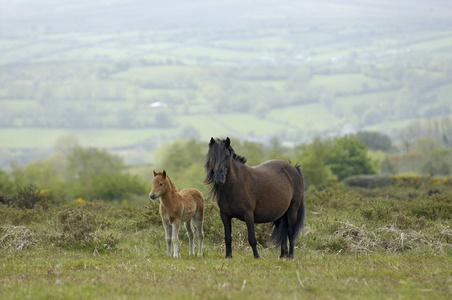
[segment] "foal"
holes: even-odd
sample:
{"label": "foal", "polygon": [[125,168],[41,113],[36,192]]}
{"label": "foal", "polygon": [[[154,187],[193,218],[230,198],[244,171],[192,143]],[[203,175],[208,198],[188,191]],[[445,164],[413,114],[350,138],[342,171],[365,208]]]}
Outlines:
{"label": "foal", "polygon": [[165,170],[158,172],[153,171],[154,177],[152,184],[152,188],[149,194],[150,199],[153,200],[160,197],[160,213],[165,231],[166,235],[167,253],[171,256],[171,241],[173,244],[173,257],[179,257],[178,248],[178,238],[180,223],[184,222],[188,233],[189,243],[189,255],[194,255],[194,248],[192,219],[195,220],[198,239],[198,256],[202,257],[203,224],[204,214],[204,201],[202,193],[198,190],[194,188],[189,188],[183,189],[179,192],[177,188],[170,179]]}

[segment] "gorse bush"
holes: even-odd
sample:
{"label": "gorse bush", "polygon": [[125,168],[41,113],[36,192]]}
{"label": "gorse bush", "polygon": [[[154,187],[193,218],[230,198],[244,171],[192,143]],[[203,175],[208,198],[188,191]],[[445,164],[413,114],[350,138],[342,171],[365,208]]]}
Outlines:
{"label": "gorse bush", "polygon": [[443,193],[430,195],[432,196],[425,195],[414,201],[409,201],[405,209],[408,216],[412,216],[418,218],[424,217],[428,220],[452,220],[452,193],[448,192]]}
{"label": "gorse bush", "polygon": [[90,212],[78,208],[76,209],[66,209],[58,213],[55,221],[58,232],[50,237],[57,246],[66,247],[84,248],[97,251],[113,249],[119,241],[117,237],[113,236],[112,234],[104,235],[96,233],[96,230],[99,224],[95,215]]}
{"label": "gorse bush", "polygon": [[41,202],[44,198],[40,191],[35,185],[31,184],[22,188],[22,187],[18,186],[17,189],[17,195],[13,197],[11,202],[13,206],[21,208],[26,208],[30,209],[34,208],[37,203]]}
{"label": "gorse bush", "polygon": [[61,237],[65,242],[72,243],[88,243],[92,241],[93,237],[93,233],[97,225],[97,221],[95,217],[92,213],[84,211],[80,209],[67,209],[60,212],[57,216],[56,222],[61,233]]}

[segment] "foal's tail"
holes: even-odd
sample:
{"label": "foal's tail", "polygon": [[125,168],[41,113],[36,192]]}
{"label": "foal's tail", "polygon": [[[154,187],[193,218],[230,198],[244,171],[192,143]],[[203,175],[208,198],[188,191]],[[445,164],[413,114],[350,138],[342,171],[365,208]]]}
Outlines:
{"label": "foal's tail", "polygon": [[[282,217],[274,222],[274,227],[273,231],[269,240],[270,244],[277,246],[279,245],[287,239],[289,226],[288,225],[288,217],[286,212]],[[297,219],[294,228],[294,234],[295,236],[294,241],[298,240],[298,237],[304,226],[305,212],[305,206],[304,202],[305,198],[305,183],[303,175],[299,165],[298,164],[294,166],[300,174],[301,180],[301,200],[300,205],[298,209],[297,215]]]}

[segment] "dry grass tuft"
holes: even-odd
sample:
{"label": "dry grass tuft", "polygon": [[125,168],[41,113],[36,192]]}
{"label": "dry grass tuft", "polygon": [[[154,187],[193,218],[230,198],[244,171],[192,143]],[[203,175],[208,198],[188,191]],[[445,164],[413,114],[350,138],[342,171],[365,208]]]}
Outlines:
{"label": "dry grass tuft", "polygon": [[20,251],[27,248],[33,244],[37,242],[37,240],[34,233],[24,226],[17,226],[9,225],[2,228],[3,235],[0,240],[0,246],[5,250]]}
{"label": "dry grass tuft", "polygon": [[442,228],[442,230],[432,235],[428,235],[420,231],[409,230],[405,231],[400,229],[394,224],[372,230],[366,228],[365,224],[359,227],[347,222],[341,222],[342,226],[334,232],[333,239],[338,240],[342,240],[348,251],[355,253],[371,253],[377,251],[399,252],[425,246],[434,253],[443,253],[448,248],[452,248],[452,229],[448,226]]}

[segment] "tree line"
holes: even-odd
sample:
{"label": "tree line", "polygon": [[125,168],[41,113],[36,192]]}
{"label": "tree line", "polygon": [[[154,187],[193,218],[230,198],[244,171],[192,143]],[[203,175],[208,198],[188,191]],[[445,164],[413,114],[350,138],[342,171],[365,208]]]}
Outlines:
{"label": "tree line", "polygon": [[[179,139],[161,145],[153,154],[154,161],[152,165],[143,166],[144,172],[139,173],[130,171],[131,166],[127,166],[119,156],[111,153],[107,150],[80,146],[76,138],[69,136],[60,139],[55,148],[56,152],[44,160],[37,160],[25,165],[12,163],[10,171],[0,170],[0,194],[14,195],[18,189],[32,184],[44,190],[72,199],[80,198],[90,200],[97,199],[108,200],[146,199],[153,170],[166,170],[179,187],[195,187],[207,193],[203,180],[205,174],[204,165],[208,142],[195,139]],[[394,148],[388,136],[377,132],[360,132],[354,135],[348,135],[325,139],[315,138],[312,142],[299,144],[292,148],[282,146],[278,138],[274,138],[267,144],[231,138],[235,152],[247,158],[247,164],[253,166],[270,159],[284,159],[300,164],[308,186],[319,187],[342,181],[353,175],[372,174],[392,174],[408,172],[433,175],[447,175],[452,173],[452,150],[443,147],[433,139],[419,138],[416,143],[415,150],[403,153],[390,153]]]}

